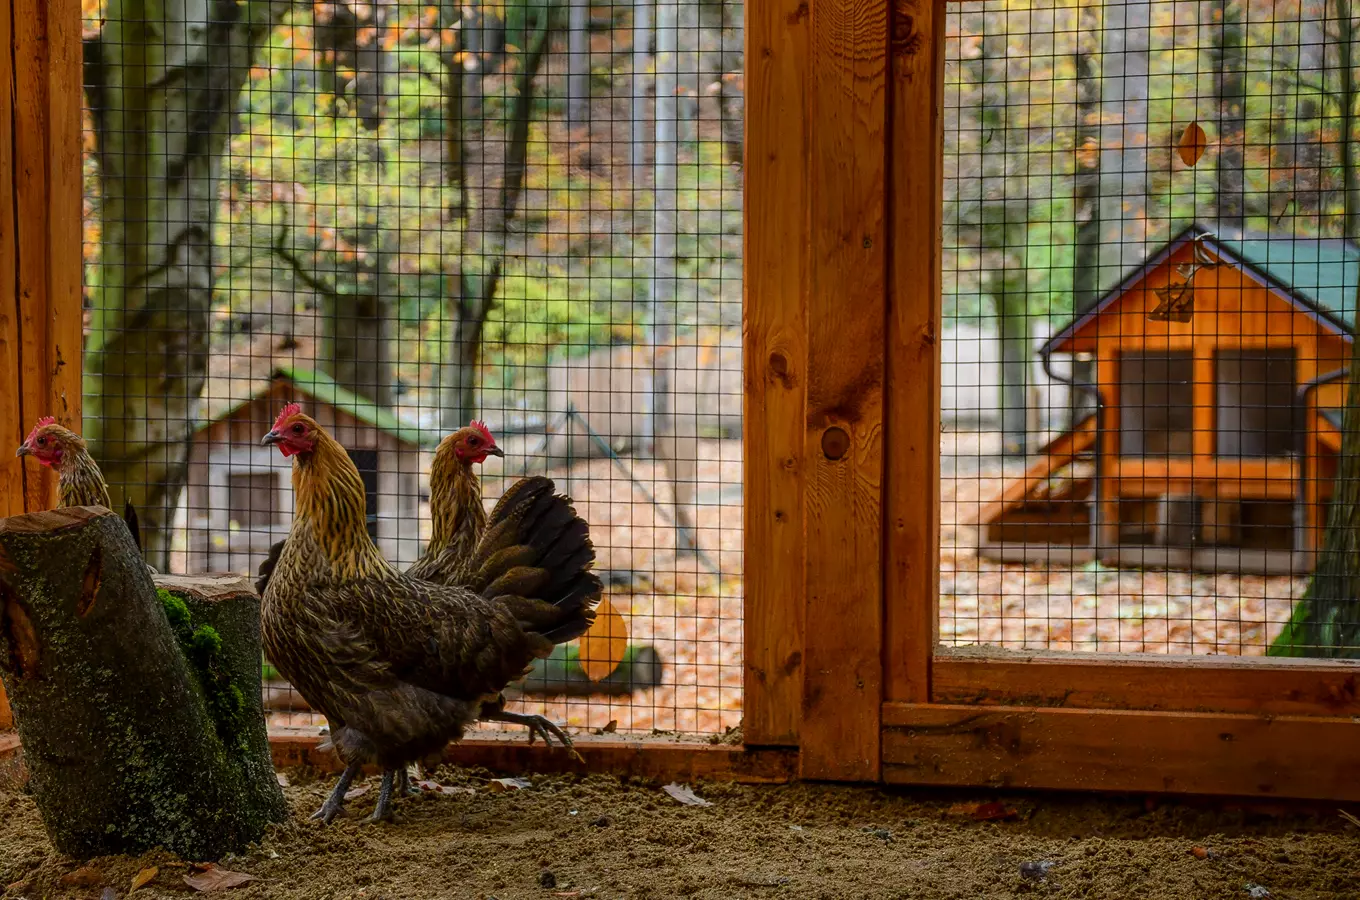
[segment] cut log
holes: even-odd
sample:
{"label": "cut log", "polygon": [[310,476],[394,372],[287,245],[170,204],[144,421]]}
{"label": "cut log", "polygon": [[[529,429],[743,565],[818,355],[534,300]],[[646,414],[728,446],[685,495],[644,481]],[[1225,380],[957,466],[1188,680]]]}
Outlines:
{"label": "cut log", "polygon": [[274,775],[260,701],[259,602],[245,579],[210,580],[162,579],[166,589],[157,591],[122,518],[101,507],[78,507],[0,519],[0,670],[12,704],[34,796],[54,847],[73,858],[138,853],[159,846],[190,860],[214,859],[259,839],[269,823],[282,820],[288,812]]}

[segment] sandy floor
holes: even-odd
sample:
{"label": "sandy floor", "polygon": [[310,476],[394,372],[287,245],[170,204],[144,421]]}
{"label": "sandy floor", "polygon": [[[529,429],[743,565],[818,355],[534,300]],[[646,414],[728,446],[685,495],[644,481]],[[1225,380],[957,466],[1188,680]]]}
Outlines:
{"label": "sandy floor", "polygon": [[[473,789],[465,794],[423,797],[403,805],[400,823],[368,827],[346,818],[327,829],[304,820],[322,799],[324,784],[295,782],[288,790],[294,816],[246,855],[222,860],[221,866],[259,879],[229,893],[236,898],[363,898],[367,900],[582,897],[617,898],[891,898],[975,900],[1027,896],[1156,900],[1269,897],[1299,900],[1360,897],[1360,831],[1334,815],[1280,817],[1147,804],[1132,800],[1054,797],[1000,798],[1016,821],[975,821],[978,805],[998,798],[982,795],[908,795],[867,788],[696,786],[711,808],[682,807],[653,784],[625,783],[604,777],[535,779],[528,789],[493,794],[484,776],[444,770],[444,781]],[[29,798],[0,793],[0,885],[8,885],[4,898],[123,898],[138,871],[158,865],[158,875],[135,895],[148,898],[186,897],[187,864],[163,854],[95,860],[76,887],[64,886],[79,867],[51,851]],[[352,801],[353,813],[368,814],[376,791],[371,781],[366,794]]]}

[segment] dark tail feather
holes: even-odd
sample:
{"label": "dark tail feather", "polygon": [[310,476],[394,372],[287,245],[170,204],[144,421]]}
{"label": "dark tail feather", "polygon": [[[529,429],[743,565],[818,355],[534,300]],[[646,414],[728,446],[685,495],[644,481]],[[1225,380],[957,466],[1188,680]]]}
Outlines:
{"label": "dark tail feather", "polygon": [[273,571],[277,564],[286,543],[286,539],[278,542],[272,546],[266,559],[261,564],[257,573],[256,587],[258,595],[262,597]]}
{"label": "dark tail feather", "polygon": [[500,598],[511,605],[524,626],[556,644],[572,640],[589,630],[604,586],[591,570],[595,557],[587,523],[578,516],[569,499],[555,493],[555,484],[548,478],[535,476],[523,479],[510,488],[492,512],[473,561],[469,587],[489,598]]}
{"label": "dark tail feather", "polygon": [[139,522],[135,508],[130,499],[128,499],[125,504],[124,520],[127,526],[132,535],[134,542],[139,554],[143,551],[142,537]]}

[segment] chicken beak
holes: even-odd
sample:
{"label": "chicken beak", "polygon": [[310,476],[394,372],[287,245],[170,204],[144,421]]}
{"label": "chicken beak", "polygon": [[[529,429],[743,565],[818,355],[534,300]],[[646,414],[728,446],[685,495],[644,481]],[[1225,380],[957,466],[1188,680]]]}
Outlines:
{"label": "chicken beak", "polygon": [[27,443],[20,445],[16,453],[16,457],[23,457],[31,454],[31,450],[27,444]]}
{"label": "chicken beak", "polygon": [[261,443],[262,446],[269,446],[278,444],[283,440],[283,436],[275,430],[271,430],[262,438]]}
{"label": "chicken beak", "polygon": [[505,455],[503,450],[497,446],[493,445],[487,448],[486,453],[491,456],[495,456],[503,459]]}

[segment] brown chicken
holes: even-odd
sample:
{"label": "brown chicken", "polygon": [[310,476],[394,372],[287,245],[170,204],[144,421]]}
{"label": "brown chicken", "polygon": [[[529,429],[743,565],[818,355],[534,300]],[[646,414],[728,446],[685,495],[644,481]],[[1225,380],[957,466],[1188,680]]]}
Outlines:
{"label": "brown chicken", "polygon": [[405,767],[457,740],[509,683],[526,675],[535,659],[547,657],[554,646],[577,638],[592,625],[603,585],[590,569],[595,556],[586,525],[545,479],[525,479],[503,498],[492,517],[463,587],[446,587],[423,582],[395,570],[382,556],[365,528],[365,493],[359,472],[341,445],[293,403],[283,409],[264,441],[294,460],[295,519],[266,587],[262,605],[262,635],[266,656],[328,722],[330,742],[347,767],[316,817],[328,823],[340,812],[349,785],[365,763],[376,763],[385,773],[371,822],[387,818],[398,777]]}
{"label": "brown chicken", "polygon": [[[406,571],[408,575],[441,585],[466,585],[479,543],[486,531],[488,519],[482,499],[481,482],[472,466],[482,464],[488,456],[504,456],[486,425],[478,420],[442,439],[433,459],[430,476],[430,497],[433,526],[432,538],[421,558]],[[559,726],[542,715],[513,713],[505,710],[506,700],[503,694],[493,703],[483,704],[480,720],[523,725],[529,729],[531,743],[537,735],[550,745],[554,736],[564,747],[571,748],[572,742]],[[561,497],[563,503],[570,503],[569,498]]]}
{"label": "brown chicken", "polygon": [[[89,453],[82,437],[57,423],[54,417],[42,417],[17,450],[17,457],[31,456],[41,464],[54,469],[58,475],[58,507],[99,506],[112,509],[108,488],[100,469]],[[130,500],[125,503],[124,518],[140,553],[141,547],[141,534],[135,510]]]}

